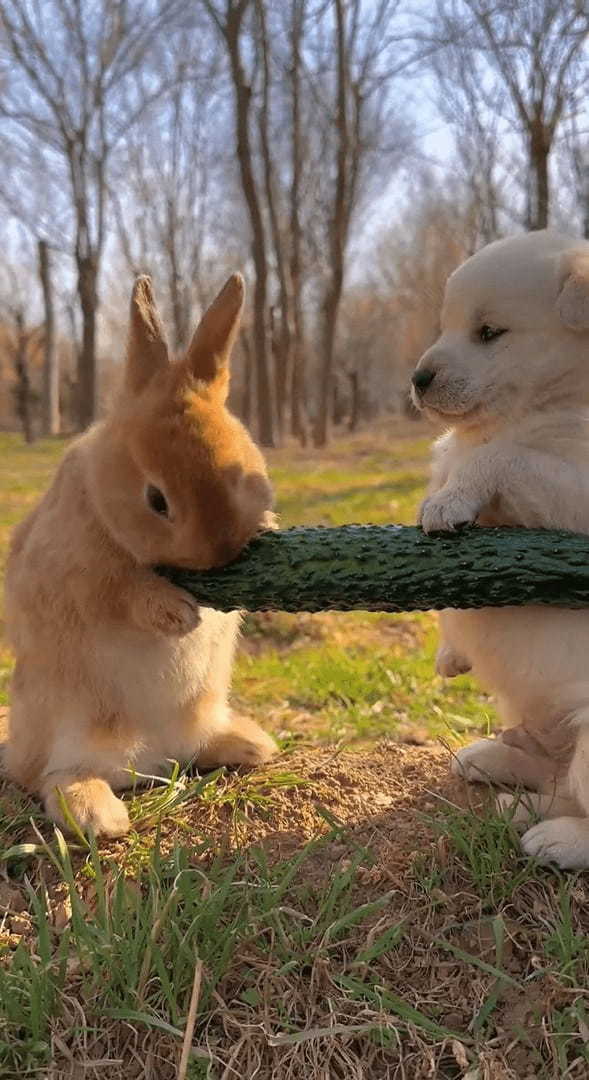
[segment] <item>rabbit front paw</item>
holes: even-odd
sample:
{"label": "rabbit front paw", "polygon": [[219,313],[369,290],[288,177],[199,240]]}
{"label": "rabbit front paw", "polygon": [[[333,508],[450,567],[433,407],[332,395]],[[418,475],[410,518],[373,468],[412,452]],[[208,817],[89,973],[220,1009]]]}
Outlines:
{"label": "rabbit front paw", "polygon": [[156,580],[152,587],[136,594],[133,605],[133,619],[140,628],[169,637],[186,635],[198,627],[201,621],[200,610],[196,600],[188,593],[183,590]]}

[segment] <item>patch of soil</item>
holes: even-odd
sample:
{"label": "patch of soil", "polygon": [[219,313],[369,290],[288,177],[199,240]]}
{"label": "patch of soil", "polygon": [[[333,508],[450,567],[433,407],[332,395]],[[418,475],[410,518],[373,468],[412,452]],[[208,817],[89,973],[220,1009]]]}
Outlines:
{"label": "patch of soil", "polygon": [[[177,843],[198,849],[205,843],[208,850],[229,853],[262,844],[272,862],[291,857],[309,841],[341,825],[342,831],[321,848],[320,857],[307,863],[308,873],[328,877],[340,860],[358,848],[371,848],[372,860],[365,884],[390,882],[389,888],[402,882],[416,853],[434,849],[435,841],[427,818],[440,807],[439,796],[463,807],[471,794],[450,775],[450,752],[438,747],[420,747],[384,741],[368,749],[355,752],[329,748],[301,748],[282,755],[259,772],[230,772],[218,781],[211,797],[183,803],[181,816],[163,817],[160,824],[160,842],[164,853]],[[123,865],[129,862],[130,843],[124,838],[101,843],[101,852]],[[0,785],[0,795],[8,807],[12,799],[23,820],[23,794],[7,781]],[[6,913],[20,915],[21,897],[11,885],[0,905]],[[38,842],[38,833],[22,824],[14,843]],[[47,886],[56,885],[56,902],[63,900],[51,867],[45,864],[43,874]],[[51,841],[51,825],[40,822],[42,832]],[[148,836],[154,827],[143,828],[140,821],[138,828]],[[26,937],[26,928],[18,923],[18,930]],[[31,815],[38,809],[31,800]],[[133,876],[132,862],[128,872]]]}
{"label": "patch of soil", "polygon": [[[427,823],[419,818],[418,811],[430,812],[435,809],[435,791],[443,791],[446,798],[464,798],[464,786],[453,781],[449,774],[449,753],[443,749],[406,746],[390,742],[382,742],[369,750],[355,752],[326,749],[301,749],[280,759],[266,770],[268,803],[261,814],[255,805],[242,807],[248,823],[236,842],[262,843],[273,858],[287,857],[309,840],[330,828],[329,820],[346,826],[358,846],[371,843],[378,831],[381,845],[390,848],[389,859],[390,867],[404,868],[414,852],[419,851],[431,836]],[[222,808],[213,804],[205,821],[197,810],[198,829],[209,835],[226,835],[227,815]],[[285,770],[304,780],[303,784],[281,789],[272,785],[273,774],[279,774]]]}
{"label": "patch of soil", "polygon": [[[431,829],[419,813],[432,814],[438,804],[436,793],[460,806],[466,805],[466,788],[450,775],[450,753],[444,748],[407,745],[384,740],[367,750],[345,751],[335,748],[301,748],[278,757],[259,773],[228,773],[220,782],[213,798],[185,803],[180,827],[173,817],[162,820],[161,833],[164,844],[185,843],[188,835],[196,846],[207,840],[216,849],[234,850],[239,847],[263,844],[272,859],[287,858],[311,839],[327,831],[336,823],[349,828],[357,845],[372,844],[377,833],[390,873],[402,872],[413,854],[432,841]],[[2,796],[22,806],[23,796],[8,782],[2,784]],[[126,839],[103,844],[104,852],[124,856]],[[5,731],[8,710],[0,710],[0,738]],[[32,833],[16,838],[20,842],[36,839]]]}
{"label": "patch of soil", "polygon": [[[484,1080],[544,1080],[554,1050],[550,1024],[551,1012],[568,1004],[575,995],[546,970],[530,981],[541,959],[546,928],[558,909],[558,885],[550,876],[524,881],[496,902],[482,893],[445,835],[437,839],[430,824],[445,801],[480,813],[489,798],[485,788],[467,788],[451,776],[449,750],[411,746],[385,741],[358,752],[302,747],[277,759],[260,772],[226,774],[207,797],[183,804],[181,819],[164,818],[161,824],[161,847],[194,846],[194,861],[211,857],[200,853],[202,840],[220,854],[262,845],[273,862],[296,854],[308,841],[324,833],[329,837],[303,864],[310,893],[347,868],[359,850],[367,852],[356,871],[352,904],[361,905],[386,897],[387,903],[357,926],[349,926],[342,941],[325,946],[311,966],[297,973],[270,966],[263,944],[247,943],[247,965],[260,973],[256,988],[259,1004],[243,1001],[243,970],[236,962],[219,983],[216,1007],[207,1020],[206,1039],[222,1069],[271,1080],[368,1078],[372,1080],[435,1076],[443,1080],[469,1076]],[[361,1032],[386,1014],[392,1031],[396,1014],[358,1000],[341,988],[341,974],[377,987],[458,1035],[430,1041],[416,1025],[405,1024],[401,1041],[383,1045]],[[19,882],[0,879],[0,916],[9,952],[20,940],[32,938],[25,893]],[[112,1073],[113,1080],[132,1075],[153,1080],[175,1077],[176,1043],[165,1036],[159,1069],[129,1072],[130,1058],[114,1028],[109,1037],[125,1067]],[[41,872],[47,891],[50,922],[58,936],[71,918],[67,894],[45,860]],[[369,952],[373,939],[395,925],[403,928],[399,940],[363,968],[349,962],[360,945]],[[570,890],[574,933],[589,932],[589,898],[581,881]],[[125,839],[104,845],[103,852],[128,868],[130,888],[135,888],[131,843]],[[499,918],[504,938],[500,963],[506,979],[496,978],[495,918]],[[489,1027],[473,1038],[472,1021],[488,1007]],[[440,885],[424,885],[417,866],[432,868]],[[79,889],[91,909],[91,883],[79,875]],[[282,1002],[288,1002],[294,1034],[285,1029]],[[55,1077],[77,1079],[65,1064]],[[569,1074],[575,1080],[585,1076],[583,1063]]]}

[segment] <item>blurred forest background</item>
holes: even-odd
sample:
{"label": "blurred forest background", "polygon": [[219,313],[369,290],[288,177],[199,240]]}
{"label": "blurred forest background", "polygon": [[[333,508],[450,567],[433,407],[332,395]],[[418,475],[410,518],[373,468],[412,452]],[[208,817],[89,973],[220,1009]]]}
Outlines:
{"label": "blurred forest background", "polygon": [[409,369],[436,335],[441,292],[448,273],[479,246],[508,232],[554,226],[589,237],[589,134],[587,105],[589,7],[581,0],[154,0],[0,0],[0,245],[0,428],[22,429],[26,439],[81,430],[98,415],[116,382],[124,347],[128,301],[133,274],[152,273],[174,350],[182,350],[199,315],[229,272],[242,267],[248,281],[248,308],[235,360],[232,405],[266,447],[294,437],[303,445],[325,446],[335,426],[352,429],[380,413],[410,412],[406,388]]}

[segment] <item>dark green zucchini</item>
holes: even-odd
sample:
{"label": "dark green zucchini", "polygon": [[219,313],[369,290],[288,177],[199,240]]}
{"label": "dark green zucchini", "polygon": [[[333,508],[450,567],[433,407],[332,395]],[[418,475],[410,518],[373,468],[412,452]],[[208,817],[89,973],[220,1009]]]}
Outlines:
{"label": "dark green zucchini", "polygon": [[191,594],[203,605],[225,611],[240,609],[251,611],[275,610],[312,612],[329,609],[400,612],[416,610],[546,604],[570,607],[589,607],[589,536],[540,530],[470,528],[451,534],[424,535],[418,527],[349,525],[336,528],[295,528],[280,532],[268,532],[255,539],[235,562],[219,570],[201,572],[169,567],[157,567],[158,572]]}

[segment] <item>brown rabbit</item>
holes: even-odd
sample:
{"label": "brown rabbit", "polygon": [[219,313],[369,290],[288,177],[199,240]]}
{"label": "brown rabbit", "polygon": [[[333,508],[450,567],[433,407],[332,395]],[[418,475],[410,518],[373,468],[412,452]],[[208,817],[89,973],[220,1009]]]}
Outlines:
{"label": "brown rabbit", "polygon": [[43,798],[48,816],[63,824],[62,800],[79,826],[110,836],[123,834],[129,827],[127,808],[112,792],[131,785],[133,774],[159,774],[170,760],[206,766],[262,763],[275,751],[274,741],[253,722],[232,717],[227,701],[239,616],[199,607],[191,596],[160,578],[149,568],[161,562],[205,569],[229,562],[270,519],[271,493],[263,458],[241,423],[226,410],[230,352],[237,333],[244,295],[243,278],[233,275],[203,317],[183,360],[171,362],[148,277],[138,278],[133,291],[124,386],[112,412],[71,445],[47,494],[14,533],[6,577],[8,631],[16,656],[6,758],[7,773],[19,784]]}

